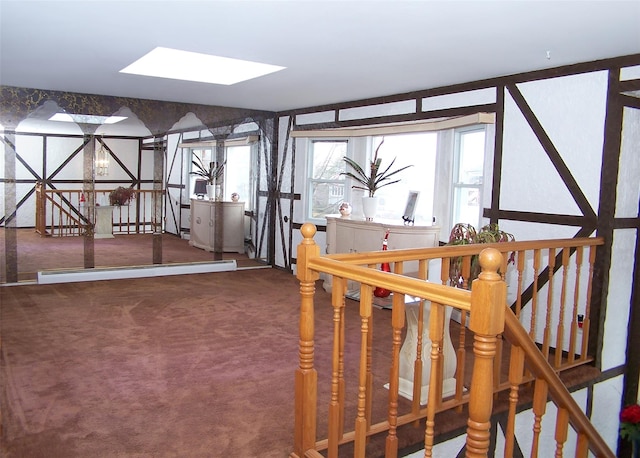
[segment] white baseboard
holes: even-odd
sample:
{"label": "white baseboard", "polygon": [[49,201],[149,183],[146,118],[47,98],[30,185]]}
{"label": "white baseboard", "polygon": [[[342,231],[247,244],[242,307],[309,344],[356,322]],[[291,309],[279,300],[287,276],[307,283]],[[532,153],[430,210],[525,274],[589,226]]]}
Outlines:
{"label": "white baseboard", "polygon": [[144,266],[101,268],[65,270],[58,270],[38,271],[37,278],[39,284],[46,284],[104,280],[134,278],[189,274],[198,273],[205,273],[237,270],[237,264],[235,260],[224,260],[218,261],[194,263],[174,264],[163,264]]}

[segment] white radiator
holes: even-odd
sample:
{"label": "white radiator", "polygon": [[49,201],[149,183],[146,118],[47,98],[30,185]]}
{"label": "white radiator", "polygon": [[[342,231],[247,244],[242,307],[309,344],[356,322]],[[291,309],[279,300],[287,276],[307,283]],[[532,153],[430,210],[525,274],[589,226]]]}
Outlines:
{"label": "white radiator", "polygon": [[143,266],[115,267],[63,270],[50,270],[38,272],[38,284],[45,284],[103,280],[135,278],[202,273],[229,271],[233,271],[237,270],[237,265],[235,260],[223,260],[218,261],[194,263],[174,264],[163,264]]}

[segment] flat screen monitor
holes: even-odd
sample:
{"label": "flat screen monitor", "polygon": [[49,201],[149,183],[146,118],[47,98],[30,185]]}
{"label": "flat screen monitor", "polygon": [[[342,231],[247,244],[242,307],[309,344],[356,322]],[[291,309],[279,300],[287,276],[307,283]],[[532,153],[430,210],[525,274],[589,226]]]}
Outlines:
{"label": "flat screen monitor", "polygon": [[206,188],[207,182],[208,181],[199,179],[195,181],[194,188],[194,194],[195,194],[199,196],[203,196],[207,194],[207,190]]}

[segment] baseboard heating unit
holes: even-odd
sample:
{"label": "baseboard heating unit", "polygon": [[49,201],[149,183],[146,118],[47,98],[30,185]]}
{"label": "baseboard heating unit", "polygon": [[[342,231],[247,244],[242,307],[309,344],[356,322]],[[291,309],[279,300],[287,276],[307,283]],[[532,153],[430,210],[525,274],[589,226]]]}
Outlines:
{"label": "baseboard heating unit", "polygon": [[235,260],[224,260],[218,261],[177,264],[163,264],[143,266],[112,267],[64,270],[53,270],[39,271],[37,275],[39,284],[47,284],[104,280],[137,278],[202,273],[206,273],[228,271],[233,271],[237,270],[237,264]]}

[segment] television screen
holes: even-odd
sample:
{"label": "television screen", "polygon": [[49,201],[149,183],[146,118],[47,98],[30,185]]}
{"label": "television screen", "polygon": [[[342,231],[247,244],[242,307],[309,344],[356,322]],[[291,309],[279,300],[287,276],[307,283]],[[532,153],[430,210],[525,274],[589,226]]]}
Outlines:
{"label": "television screen", "polygon": [[199,179],[195,181],[194,188],[194,194],[199,195],[206,195],[207,193],[206,186],[208,181]]}

